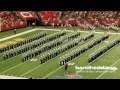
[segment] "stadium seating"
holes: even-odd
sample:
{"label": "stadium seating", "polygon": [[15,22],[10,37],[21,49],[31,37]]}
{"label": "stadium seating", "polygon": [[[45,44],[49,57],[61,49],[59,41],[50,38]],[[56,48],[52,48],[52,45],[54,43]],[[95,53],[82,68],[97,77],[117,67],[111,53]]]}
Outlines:
{"label": "stadium seating", "polygon": [[[108,24],[116,23],[114,24],[119,26],[120,25],[118,16],[118,12],[116,11],[42,11],[40,12],[39,13],[39,14],[42,19],[43,25],[52,25],[53,22],[56,26],[57,25],[65,24],[66,21],[72,25],[77,25],[77,21],[86,20],[88,21],[86,22],[93,24],[91,25],[96,25],[97,23],[97,26],[103,25],[107,23]],[[98,21],[98,23],[95,22]]]}
{"label": "stadium seating", "polygon": [[[42,23],[42,25],[65,25],[67,21],[68,24],[70,24],[74,26],[78,24],[78,22],[81,24],[85,22],[86,22],[92,25],[93,26],[98,26],[103,29],[107,29],[102,25],[110,24],[108,25],[120,26],[120,21],[119,19],[120,15],[118,11],[38,11],[38,14],[41,19]],[[26,18],[24,18],[20,15],[20,11],[0,11],[0,18],[2,18],[2,25],[1,27],[2,31],[8,30],[16,28],[25,27],[27,26]],[[37,18],[38,18],[38,17],[34,11],[27,11],[34,17],[29,20],[31,20]],[[118,29],[112,28],[107,28],[110,29],[116,30]]]}
{"label": "stadium seating", "polygon": [[0,14],[0,18],[2,18],[2,22],[0,23],[2,23],[1,27],[1,31],[5,31],[8,30],[22,27],[26,27],[27,24],[26,24],[25,20],[21,18],[16,15],[15,11],[1,11]]}

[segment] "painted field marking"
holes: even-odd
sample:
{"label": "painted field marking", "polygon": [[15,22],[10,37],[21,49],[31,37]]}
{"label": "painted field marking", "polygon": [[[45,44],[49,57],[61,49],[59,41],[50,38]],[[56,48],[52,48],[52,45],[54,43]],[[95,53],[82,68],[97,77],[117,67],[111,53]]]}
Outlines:
{"label": "painted field marking", "polygon": [[[106,70],[95,79],[98,79],[105,74],[108,70],[109,69]],[[112,67],[120,61],[120,59],[118,60],[109,67]]]}

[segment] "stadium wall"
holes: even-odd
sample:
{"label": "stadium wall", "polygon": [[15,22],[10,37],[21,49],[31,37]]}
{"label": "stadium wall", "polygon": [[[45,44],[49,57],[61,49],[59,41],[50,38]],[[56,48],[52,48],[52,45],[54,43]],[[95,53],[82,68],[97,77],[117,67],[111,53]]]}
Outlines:
{"label": "stadium wall", "polygon": [[1,31],[6,31],[11,29],[20,28],[27,27],[27,23],[24,21],[15,21],[15,22],[7,24],[2,24],[1,27]]}

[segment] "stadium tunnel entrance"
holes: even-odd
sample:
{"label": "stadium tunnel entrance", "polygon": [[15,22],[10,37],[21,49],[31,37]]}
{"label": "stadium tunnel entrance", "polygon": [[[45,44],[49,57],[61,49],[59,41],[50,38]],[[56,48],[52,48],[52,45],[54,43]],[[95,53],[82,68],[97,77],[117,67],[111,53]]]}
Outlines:
{"label": "stadium tunnel entrance", "polygon": [[40,21],[37,19],[33,20],[27,20],[27,26],[32,26],[32,23],[35,23],[35,26],[39,26],[40,25]]}

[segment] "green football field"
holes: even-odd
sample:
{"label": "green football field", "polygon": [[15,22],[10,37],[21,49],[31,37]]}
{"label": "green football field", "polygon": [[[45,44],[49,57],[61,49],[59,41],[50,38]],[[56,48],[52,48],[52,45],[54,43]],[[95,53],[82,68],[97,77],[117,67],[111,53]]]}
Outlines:
{"label": "green football field", "polygon": [[[53,79],[58,79],[73,78],[78,77],[78,79],[119,79],[120,77],[120,45],[118,45],[114,47],[110,50],[97,59],[91,63],[88,63],[88,58],[90,54],[103,47],[107,45],[114,40],[120,36],[120,34],[116,32],[111,30],[109,33],[110,33],[110,37],[104,41],[90,49],[78,57],[70,61],[69,61],[68,65],[69,64],[67,72],[65,74],[64,67],[59,65],[60,58],[74,50],[78,48],[80,48],[95,40],[100,37],[104,34],[104,31],[99,29],[95,29],[97,30],[93,33],[96,35],[92,38],[68,50],[54,58],[49,60],[45,63],[44,64],[40,64],[39,55],[31,60],[25,61],[27,62],[22,62],[21,58],[22,56],[21,54],[17,56],[15,56],[9,59],[5,60],[3,58],[3,54],[4,53],[0,54],[0,75],[5,75],[12,76],[29,78],[31,77],[34,79],[46,79],[44,78]],[[34,31],[11,39],[0,42],[0,44],[4,42],[5,42],[17,39],[18,38],[23,38],[23,39],[28,36],[31,36],[46,29],[48,36],[49,35],[60,31],[56,29],[62,29],[59,27],[54,27],[56,28],[48,27],[37,27],[37,30]],[[84,70],[77,70],[76,67],[96,67],[100,66],[111,67],[115,67],[118,69],[114,71],[106,69],[106,70]],[[0,39],[13,35],[13,30],[5,32],[0,32]],[[33,28],[20,28],[22,29],[17,29],[17,33],[21,33],[22,32],[31,30]],[[80,30],[80,37],[82,37],[89,33],[88,31]],[[63,44],[61,44],[60,46],[54,47],[56,48],[60,47],[67,43],[76,40],[74,39],[70,40],[72,41],[68,41]],[[74,31],[69,30],[65,32],[67,33],[67,35],[71,33],[74,33]],[[77,30],[79,29],[75,27],[74,29]],[[51,50],[47,50],[50,51],[53,49],[49,49]],[[47,52],[46,50],[46,52],[42,53],[43,54]],[[47,29],[51,29],[49,30],[47,30]]]}

